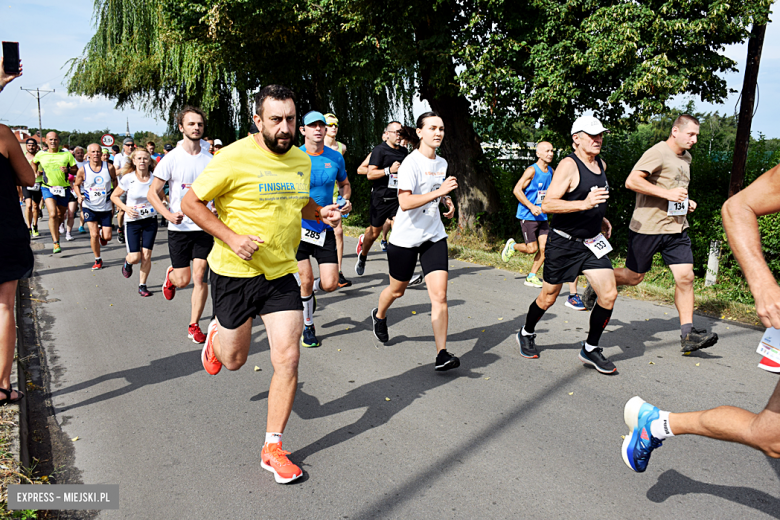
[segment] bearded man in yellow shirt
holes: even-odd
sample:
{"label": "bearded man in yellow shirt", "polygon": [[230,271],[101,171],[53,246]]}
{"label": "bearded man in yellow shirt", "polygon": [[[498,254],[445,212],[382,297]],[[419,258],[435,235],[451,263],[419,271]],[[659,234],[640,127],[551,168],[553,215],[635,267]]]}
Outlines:
{"label": "bearded man in yellow shirt", "polygon": [[[311,161],[306,153],[293,146],[296,124],[296,111],[293,91],[278,85],[268,85],[256,95],[254,121],[260,131],[222,149],[195,181],[181,202],[182,211],[204,230],[215,237],[214,246],[208,258],[215,318],[209,325],[201,360],[207,372],[214,375],[224,366],[229,370],[237,370],[246,362],[250,345],[253,319],[259,314],[265,324],[274,372],[269,389],[266,437],[261,454],[261,467],[274,473],[276,482],[287,483],[301,477],[302,471],[287,458],[288,452],[282,450],[281,438],[292,408],[297,385],[297,371],[303,320],[296,252],[301,239],[302,219],[321,220],[330,225],[337,223],[341,215],[336,204],[319,207],[309,195]],[[207,206],[212,199],[219,217],[215,216]]]}

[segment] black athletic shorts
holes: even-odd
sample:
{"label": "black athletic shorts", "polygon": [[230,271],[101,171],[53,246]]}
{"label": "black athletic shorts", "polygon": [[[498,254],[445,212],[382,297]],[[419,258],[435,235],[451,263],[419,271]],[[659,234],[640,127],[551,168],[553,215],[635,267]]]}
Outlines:
{"label": "black athletic shorts", "polygon": [[402,247],[389,243],[387,247],[387,253],[390,276],[398,281],[405,282],[410,281],[414,273],[419,255],[424,276],[435,271],[448,271],[448,256],[447,239],[443,238],[435,242],[428,241],[416,247],[410,248]]}
{"label": "black athletic shorts", "polygon": [[374,197],[372,194],[370,205],[370,225],[373,227],[381,228],[387,219],[393,220],[399,208],[399,203],[397,197],[387,199],[380,197]]}
{"label": "black athletic shorts", "polygon": [[32,199],[36,204],[40,204],[42,199],[42,195],[40,190],[28,190],[27,187],[22,187],[23,199]]}
{"label": "black athletic shorts", "polygon": [[231,330],[240,327],[247,319],[261,315],[290,310],[299,311],[303,310],[299,283],[296,275],[291,274],[269,281],[262,275],[250,278],[238,278],[223,276],[211,271],[211,292],[214,309],[214,315],[221,326]]}
{"label": "black athletic shorts", "polygon": [[309,257],[313,257],[317,260],[318,264],[337,264],[338,260],[335,234],[332,228],[328,228],[323,231],[325,234],[325,241],[322,247],[301,240],[296,256],[297,261],[307,260]]}
{"label": "black athletic shorts", "polygon": [[204,231],[190,231],[184,232],[180,231],[170,230],[168,233],[168,242],[171,264],[175,269],[189,267],[192,259],[201,259],[206,260],[213,246],[214,241],[213,237]]}
{"label": "black athletic shorts", "polygon": [[606,269],[612,269],[612,265],[608,255],[599,258],[581,242],[562,237],[552,230],[549,235],[546,247],[544,265],[544,281],[553,285],[561,284],[575,281],[580,274],[587,270]]}
{"label": "black athletic shorts", "polygon": [[521,220],[521,228],[523,233],[524,243],[533,243],[537,241],[539,236],[545,235],[549,235],[550,230],[548,221],[544,220],[543,221],[529,220]]}
{"label": "black athletic shorts", "polygon": [[654,254],[660,252],[666,265],[685,264],[693,264],[692,245],[686,229],[681,233],[652,235],[642,234],[629,230],[628,252],[625,267],[636,273],[647,273],[651,268]]}
{"label": "black athletic shorts", "polygon": [[154,244],[158,230],[158,225],[157,218],[152,217],[130,222],[125,221],[125,228],[126,246],[128,253],[140,253],[142,247],[149,250],[153,249]]}
{"label": "black athletic shorts", "polygon": [[107,211],[95,211],[86,207],[82,207],[82,213],[85,222],[96,222],[100,226],[108,228],[112,227],[113,212],[109,210]]}

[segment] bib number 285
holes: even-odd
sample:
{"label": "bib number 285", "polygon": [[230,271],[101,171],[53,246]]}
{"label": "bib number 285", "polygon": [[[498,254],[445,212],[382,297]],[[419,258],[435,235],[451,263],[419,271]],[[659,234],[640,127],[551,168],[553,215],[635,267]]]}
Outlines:
{"label": "bib number 285", "polygon": [[325,242],[326,234],[324,230],[321,232],[316,232],[310,229],[302,228],[301,241],[305,242],[310,243],[319,247],[323,247]]}

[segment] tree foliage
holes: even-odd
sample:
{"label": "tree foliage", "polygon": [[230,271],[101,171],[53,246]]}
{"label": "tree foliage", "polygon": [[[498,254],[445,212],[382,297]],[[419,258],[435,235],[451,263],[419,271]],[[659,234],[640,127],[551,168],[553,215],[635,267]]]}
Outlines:
{"label": "tree foliage", "polygon": [[[448,132],[442,150],[461,186],[456,194],[460,223],[470,227],[480,212],[495,212],[500,201],[480,142],[518,141],[520,129],[542,125],[550,139],[560,145],[568,145],[567,131],[576,115],[591,110],[610,127],[629,129],[653,115],[666,112],[670,97],[687,92],[705,101],[719,102],[728,92],[720,73],[734,70],[735,62],[719,53],[725,45],[746,40],[750,23],[767,21],[771,0],[747,0],[740,3],[721,0],[530,0],[434,0],[398,2],[383,0],[236,0],[97,0],[95,6],[97,30],[82,56],[72,62],[69,87],[72,93],[109,96],[118,102],[172,115],[183,103],[198,103],[209,113],[209,133],[229,141],[234,132],[243,135],[251,112],[250,93],[267,83],[283,83],[298,91],[301,112],[312,108],[335,111],[341,119],[341,134],[349,147],[348,166],[354,167],[377,140],[387,120],[397,118],[411,124],[411,99],[416,93],[442,115]],[[354,184],[365,191],[367,184],[360,180]]]}

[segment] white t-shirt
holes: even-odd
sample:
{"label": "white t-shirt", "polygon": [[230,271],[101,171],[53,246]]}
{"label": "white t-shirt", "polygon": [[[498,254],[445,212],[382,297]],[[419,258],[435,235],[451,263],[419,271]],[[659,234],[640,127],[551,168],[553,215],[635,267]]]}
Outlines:
{"label": "white t-shirt", "polygon": [[[440,215],[438,207],[440,200],[438,198],[425,205],[411,210],[404,211],[399,207],[395,217],[393,231],[390,237],[390,243],[400,247],[410,248],[418,246],[428,241],[434,242],[447,237]],[[446,178],[447,166],[446,160],[438,156],[431,160],[415,150],[404,159],[398,171],[398,191],[409,190],[413,195],[426,194],[438,189]]]}
{"label": "white t-shirt", "polygon": [[[181,200],[192,184],[212,159],[212,155],[202,145],[199,155],[190,155],[181,146],[177,146],[162,158],[154,170],[154,176],[169,183],[169,208],[172,213],[181,212]],[[167,229],[177,231],[198,231],[202,230],[190,218],[185,215],[181,224],[177,225],[169,222]]]}
{"label": "white t-shirt", "polygon": [[125,164],[129,159],[124,153],[120,153],[115,155],[113,161],[113,165],[117,173],[119,174],[121,169],[123,168]]}
{"label": "white t-shirt", "polygon": [[127,213],[125,217],[126,221],[134,221],[141,220],[148,218],[156,217],[157,213],[147,198],[148,191],[153,180],[152,176],[145,182],[141,182],[134,171],[123,176],[119,182],[119,186],[127,195],[126,205],[134,209],[140,215],[136,218],[131,218]]}

